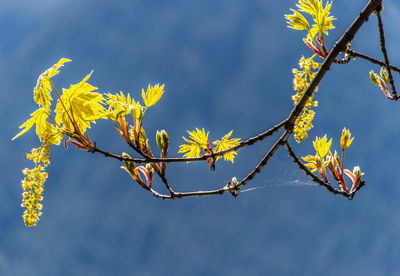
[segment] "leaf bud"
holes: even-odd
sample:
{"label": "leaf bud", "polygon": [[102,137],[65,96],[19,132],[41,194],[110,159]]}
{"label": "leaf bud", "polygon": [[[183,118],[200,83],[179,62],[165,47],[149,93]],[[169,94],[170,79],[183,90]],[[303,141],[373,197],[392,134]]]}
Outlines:
{"label": "leaf bud", "polygon": [[162,135],[160,131],[157,131],[156,136],[156,141],[157,145],[161,151],[162,151],[162,150],[164,146],[162,142]]}
{"label": "leaf bud", "polygon": [[381,68],[380,73],[381,78],[383,79],[385,83],[388,83],[389,81],[389,74],[387,69]]}
{"label": "leaf bud", "polygon": [[380,86],[378,79],[380,79],[380,77],[372,70],[368,73],[370,74],[370,78],[373,84],[377,86]]}
{"label": "leaf bud", "polygon": [[163,144],[164,144],[164,147],[168,148],[169,142],[169,137],[166,131],[164,130],[161,131],[161,132]]}
{"label": "leaf bud", "polygon": [[[131,161],[129,161],[123,160],[125,166],[127,170],[131,173],[135,175],[136,174],[135,171],[135,163]],[[128,154],[124,152],[122,154],[123,159],[124,158],[130,158],[132,157]]]}
{"label": "leaf bud", "polygon": [[156,142],[161,152],[161,156],[164,158],[167,156],[169,143],[169,138],[167,132],[164,130],[160,130],[162,131],[157,131],[156,138]]}
{"label": "leaf bud", "polygon": [[232,186],[236,186],[238,183],[238,181],[236,177],[233,177],[231,181]]}

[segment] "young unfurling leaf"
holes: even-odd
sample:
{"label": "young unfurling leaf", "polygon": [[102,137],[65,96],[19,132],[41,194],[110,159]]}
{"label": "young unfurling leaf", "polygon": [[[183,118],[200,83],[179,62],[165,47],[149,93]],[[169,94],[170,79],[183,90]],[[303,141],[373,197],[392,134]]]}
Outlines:
{"label": "young unfurling leaf", "polygon": [[19,128],[23,128],[24,129],[11,139],[13,140],[24,134],[28,131],[36,124],[36,133],[40,140],[41,141],[47,140],[50,144],[59,144],[62,139],[62,134],[57,128],[47,121],[48,117],[48,113],[46,112],[44,107],[38,109],[30,115],[32,117],[22,124]]}
{"label": "young unfurling leaf", "polygon": [[[322,0],[299,0],[299,2],[297,5],[298,11],[292,9],[293,14],[289,15],[285,15],[289,28],[300,30],[304,30],[308,31],[307,37],[303,39],[307,46],[313,50],[316,53],[323,58],[326,58],[329,52],[326,48],[324,42],[324,34],[328,36],[328,30],[334,28],[332,21],[336,19],[332,16],[330,16],[330,9],[333,2],[327,2],[324,8],[322,4]],[[313,24],[311,28],[307,20],[302,13],[306,13],[311,15],[315,24]]]}
{"label": "young unfurling leaf", "polygon": [[[240,138],[237,138],[229,139],[233,131],[230,131],[230,132],[221,138],[221,140],[217,140],[212,143],[216,146],[213,151],[216,152],[228,149],[233,147],[239,144],[240,142]],[[228,160],[232,162],[232,164],[236,154],[237,154],[236,151],[232,151],[223,155],[224,159],[224,160]],[[221,156],[219,156],[218,155],[217,160],[221,158]]]}
{"label": "young unfurling leaf", "polygon": [[142,106],[132,98],[128,92],[126,97],[121,91],[120,94],[105,94],[107,98],[107,99],[106,103],[109,107],[107,111],[107,114],[111,120],[117,120],[118,116],[123,116],[131,113],[131,111],[136,119],[140,119],[140,116],[144,107]]}
{"label": "young unfurling leaf", "polygon": [[71,60],[65,58],[61,58],[58,62],[39,76],[36,87],[34,89],[34,99],[37,104],[43,107],[47,112],[50,108],[50,103],[52,99],[50,93],[52,89],[50,81],[51,78],[59,73],[58,69],[64,65],[64,63],[71,61]]}
{"label": "young unfurling leaf", "polygon": [[[95,119],[105,118],[106,112],[101,104],[105,100],[101,94],[92,91],[98,89],[86,82],[90,77],[92,73],[89,73],[79,84],[71,85],[69,89],[63,89],[63,93],[60,100],[58,102],[55,110],[56,114],[56,122],[60,125],[69,130],[74,130],[78,131],[83,135],[88,127],[90,129],[90,122],[95,123]],[[77,129],[73,126],[76,125]]]}
{"label": "young unfurling leaf", "polygon": [[188,143],[179,146],[180,148],[178,152],[179,153],[185,153],[182,157],[188,158],[195,157],[199,157],[202,149],[205,152],[207,149],[209,132],[205,133],[204,129],[200,130],[196,128],[196,130],[194,131],[187,131],[189,134],[191,140],[184,138],[186,137],[181,137]]}
{"label": "young unfurling leaf", "polygon": [[142,88],[142,96],[144,103],[145,104],[147,108],[157,103],[163,94],[164,93],[163,88],[164,90],[164,85],[160,86],[158,84],[154,86],[151,86],[149,85],[146,92]]}
{"label": "young unfurling leaf", "polygon": [[310,30],[310,26],[307,20],[302,14],[295,10],[291,9],[292,12],[293,10],[293,14],[291,15],[285,15],[286,20],[287,18],[288,27],[293,29],[300,30]]}

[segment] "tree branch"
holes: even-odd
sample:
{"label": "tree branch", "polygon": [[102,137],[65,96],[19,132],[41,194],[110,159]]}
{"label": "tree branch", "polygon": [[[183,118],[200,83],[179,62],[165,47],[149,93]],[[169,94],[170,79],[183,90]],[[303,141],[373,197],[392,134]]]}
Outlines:
{"label": "tree branch", "polygon": [[164,162],[169,163],[186,162],[203,161],[209,158],[214,158],[220,156],[222,156],[227,153],[234,151],[236,151],[241,148],[252,145],[263,140],[283,128],[286,122],[286,119],[270,129],[258,135],[241,142],[238,145],[231,148],[210,154],[205,154],[199,157],[187,158],[161,158],[146,156],[146,158],[125,158],[119,155],[101,150],[97,147],[93,148],[93,152],[97,152],[103,154],[104,156],[116,159],[120,161],[127,161],[136,163],[140,164],[141,163],[151,163]]}
{"label": "tree branch", "polygon": [[291,149],[288,140],[293,132],[295,121],[300,114],[309,99],[339,53],[346,50],[346,45],[351,42],[355,35],[361,27],[368,19],[372,12],[376,10],[382,4],[382,0],[370,0],[359,15],[336,43],[328,55],[297,105],[292,110],[288,118],[277,125],[261,134],[242,142],[238,145],[229,149],[211,154],[207,154],[194,158],[155,158],[147,156],[143,159],[133,158],[130,159],[94,148],[93,152],[98,152],[108,157],[114,158],[120,161],[129,161],[137,163],[170,162],[181,162],[202,161],[224,155],[226,153],[237,150],[243,147],[248,146],[260,141],[273,134],[284,127],[285,131],[259,162],[259,163],[248,175],[235,185],[229,182],[224,187],[215,190],[186,192],[176,192],[171,188],[163,174],[158,174],[171,194],[169,195],[161,194],[151,188],[150,189],[154,197],[165,199],[170,199],[197,196],[220,195],[229,191],[233,196],[237,196],[237,191],[255,177],[264,167],[280,146],[285,145],[289,154],[297,165],[316,182],[332,193],[341,195],[350,199],[352,199],[355,193],[364,183],[355,191],[349,194],[335,189],[311,173],[300,161]]}
{"label": "tree branch", "polygon": [[396,100],[400,97],[397,96],[396,89],[394,83],[389,61],[387,52],[386,50],[384,33],[381,15],[380,15],[382,7],[378,7],[376,11],[376,15],[378,20],[378,27],[380,36],[380,40],[381,50],[383,54],[385,62],[385,66],[388,71],[389,78],[389,82],[392,90],[393,98],[395,100]]}
{"label": "tree branch", "polygon": [[[353,58],[361,58],[366,60],[374,64],[381,66],[386,66],[385,62],[383,62],[381,61],[364,54],[352,50],[348,50],[349,56]],[[400,73],[400,68],[397,67],[392,65],[389,65],[390,69],[399,73]]]}

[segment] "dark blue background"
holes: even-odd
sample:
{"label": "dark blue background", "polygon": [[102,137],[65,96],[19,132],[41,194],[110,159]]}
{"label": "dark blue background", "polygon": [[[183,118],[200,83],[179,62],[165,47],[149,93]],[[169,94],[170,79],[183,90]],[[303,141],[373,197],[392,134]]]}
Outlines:
{"label": "dark blue background", "polygon": [[[313,152],[312,139],[326,134],[334,139],[333,148],[338,148],[341,129],[347,126],[356,138],[346,155],[345,168],[360,165],[365,174],[366,185],[351,202],[314,185],[298,171],[283,149],[279,150],[270,163],[247,187],[261,187],[241,194],[235,199],[228,195],[167,201],[157,200],[133,182],[116,161],[71,148],[53,147],[44,196],[44,213],[37,227],[26,228],[21,217],[21,169],[33,166],[23,155],[39,143],[33,131],[12,142],[11,138],[18,132],[17,128],[36,108],[31,96],[38,75],[63,57],[72,59],[53,80],[59,89],[79,81],[93,69],[94,73],[90,81],[101,92],[128,92],[139,100],[141,88],[150,84],[165,83],[166,91],[160,102],[149,110],[145,125],[148,136],[153,138],[157,130],[166,129],[170,137],[170,156],[176,156],[186,130],[205,127],[213,141],[233,129],[233,136],[245,139],[265,130],[286,117],[292,108],[292,70],[303,53],[307,57],[313,53],[300,41],[304,34],[287,28],[283,15],[295,6],[296,1],[151,0],[9,1],[0,2],[0,75],[2,107],[0,208],[0,275],[328,275],[396,275],[400,274],[399,149],[398,103],[389,102],[369,80],[368,70],[380,68],[357,59],[346,66],[334,65],[319,87],[317,115],[309,139],[298,145],[293,141],[295,151],[302,156]],[[234,164],[218,162],[216,172],[211,172],[205,163],[169,165],[167,173],[171,184],[178,190],[218,188],[236,175],[240,180],[254,167],[274,140],[270,140],[241,150]],[[336,41],[367,2],[338,0],[333,2],[332,13],[337,19],[327,41],[328,48]],[[389,54],[395,64],[400,65],[399,38],[400,4],[387,0],[383,14]],[[118,153],[128,150],[109,121],[101,121],[87,132],[102,149]],[[372,17],[352,42],[354,49],[381,59],[376,18]]]}

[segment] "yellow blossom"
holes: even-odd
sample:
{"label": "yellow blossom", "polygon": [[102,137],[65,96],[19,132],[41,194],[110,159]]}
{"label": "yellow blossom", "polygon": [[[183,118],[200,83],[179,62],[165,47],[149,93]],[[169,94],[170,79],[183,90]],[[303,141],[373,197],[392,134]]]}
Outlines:
{"label": "yellow blossom", "polygon": [[[315,54],[311,57],[306,59],[303,55],[301,59],[300,58],[299,65],[300,69],[293,69],[292,71],[294,75],[293,84],[293,88],[297,93],[292,96],[295,105],[297,105],[307,89],[309,85],[315,76],[316,72],[313,71],[320,68],[320,64],[314,61]],[[308,137],[308,131],[313,127],[312,123],[311,123],[315,115],[315,113],[311,108],[318,106],[318,102],[313,100],[314,98],[314,93],[308,100],[299,117],[296,118],[294,129],[294,136],[295,140],[299,143]],[[317,87],[314,92],[315,92],[319,89]]]}
{"label": "yellow blossom", "polygon": [[26,226],[35,226],[39,218],[42,214],[41,210],[43,205],[38,203],[44,199],[42,195],[44,188],[43,184],[46,180],[48,176],[47,172],[44,172],[44,167],[39,165],[33,169],[24,169],[23,172],[26,176],[22,181],[22,187],[24,191],[22,195],[23,197],[21,206],[27,208],[24,213],[23,217]]}

